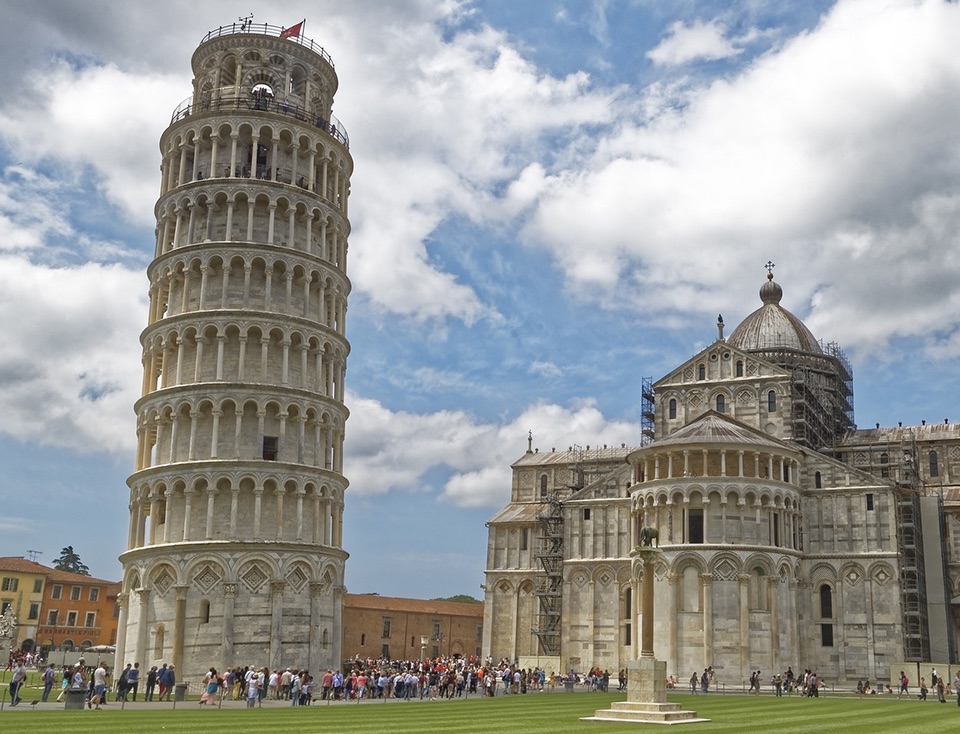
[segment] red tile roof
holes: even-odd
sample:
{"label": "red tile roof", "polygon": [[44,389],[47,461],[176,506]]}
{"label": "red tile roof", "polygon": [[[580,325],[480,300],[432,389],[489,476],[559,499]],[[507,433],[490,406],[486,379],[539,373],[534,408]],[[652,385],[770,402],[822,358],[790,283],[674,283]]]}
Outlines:
{"label": "red tile roof", "polygon": [[433,614],[472,617],[483,617],[483,602],[466,603],[391,597],[382,596],[375,594],[345,594],[344,605],[345,609],[355,608],[372,609],[388,611]]}

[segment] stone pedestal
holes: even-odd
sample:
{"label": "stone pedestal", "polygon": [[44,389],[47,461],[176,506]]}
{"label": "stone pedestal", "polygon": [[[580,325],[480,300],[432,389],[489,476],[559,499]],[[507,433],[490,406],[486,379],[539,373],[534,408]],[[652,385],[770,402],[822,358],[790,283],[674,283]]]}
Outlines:
{"label": "stone pedestal", "polygon": [[613,721],[658,724],[673,724],[703,722],[709,720],[697,717],[696,712],[682,709],[680,704],[666,702],[666,663],[647,656],[628,663],[628,678],[627,701],[614,703],[609,709],[596,711],[594,717],[585,717],[584,720],[601,721]]}
{"label": "stone pedestal", "polygon": [[633,552],[634,566],[642,566],[642,603],[641,656],[628,664],[627,701],[615,703],[607,710],[596,710],[594,717],[585,717],[584,720],[666,724],[693,723],[709,720],[697,717],[695,712],[681,709],[680,705],[666,702],[666,662],[657,660],[653,655],[653,564],[659,549],[648,547],[639,547]]}

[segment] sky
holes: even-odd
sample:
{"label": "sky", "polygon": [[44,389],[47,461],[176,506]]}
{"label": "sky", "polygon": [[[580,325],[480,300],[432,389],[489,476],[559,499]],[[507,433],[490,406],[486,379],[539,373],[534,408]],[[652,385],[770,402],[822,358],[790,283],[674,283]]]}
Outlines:
{"label": "sky", "polygon": [[[260,1],[253,22],[289,26],[306,17],[305,34],[331,54],[340,80],[333,111],[348,129],[356,169],[351,181],[347,393],[345,549],[348,592],[431,598],[461,594],[482,597],[487,522],[509,499],[512,463],[525,453],[529,430],[538,449],[640,443],[640,380],[660,377],[714,341],[718,312],[731,330],[754,309],[771,259],[785,307],[803,319],[817,337],[840,343],[854,367],[856,420],[861,427],[959,419],[960,275],[960,6],[940,0],[717,0],[440,0]],[[236,21],[244,7],[222,1],[146,3],[6,0],[0,32],[0,62],[6,70],[0,114],[0,555],[30,555],[49,565],[70,544],[97,577],[119,579],[128,523],[128,488],[136,438],[133,408],[142,382],[139,336],[147,321],[147,266],[152,255],[160,160],[158,140],[176,106],[192,93],[190,56],[207,31]]]}

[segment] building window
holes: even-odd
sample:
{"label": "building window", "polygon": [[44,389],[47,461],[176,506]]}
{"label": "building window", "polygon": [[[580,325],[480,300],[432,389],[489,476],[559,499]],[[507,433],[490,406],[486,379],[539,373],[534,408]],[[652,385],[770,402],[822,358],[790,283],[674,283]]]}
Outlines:
{"label": "building window", "polygon": [[156,628],[154,644],[154,658],[162,658],[163,656],[164,641],[165,635],[165,629],[163,625],[160,625]]}
{"label": "building window", "polygon": [[873,511],[875,506],[874,503],[874,496],[871,492],[866,495],[866,507],[867,511]]}
{"label": "building window", "polygon": [[825,647],[833,647],[834,644],[833,639],[833,624],[829,623],[821,624],[821,644]]}
{"label": "building window", "polygon": [[55,585],[52,587],[51,598],[54,599],[60,599],[62,596],[62,585]]}
{"label": "building window", "polygon": [[263,438],[262,459],[269,461],[276,461],[278,457],[278,447],[279,437],[266,436]]}
{"label": "building window", "polygon": [[767,407],[769,413],[775,413],[777,409],[777,396],[775,391],[772,390],[768,392],[767,399],[768,404]]}
{"label": "building window", "polygon": [[391,637],[391,618],[383,618],[382,623],[382,631],[381,638],[387,638]]}
{"label": "building window", "polygon": [[936,451],[931,450],[929,453],[929,473],[930,477],[938,477],[939,475],[938,460]]}
{"label": "building window", "polygon": [[66,626],[71,627],[77,627],[77,611],[69,611],[67,614]]}
{"label": "building window", "polygon": [[381,650],[381,657],[388,660],[390,659],[390,648],[389,644],[383,644]]}
{"label": "building window", "polygon": [[99,601],[99,587],[90,587],[89,592],[89,601],[94,602]]}
{"label": "building window", "polygon": [[70,599],[74,601],[80,600],[81,594],[81,586],[73,586],[71,589]]}
{"label": "building window", "polygon": [[476,641],[482,641],[483,631],[483,625],[481,624],[477,624],[476,627]]}
{"label": "building window", "polygon": [[433,632],[432,639],[437,640],[441,639],[441,623],[435,619],[432,624]]}
{"label": "building window", "polygon": [[543,474],[540,479],[540,495],[541,499],[546,498],[547,495],[548,483],[547,475]]}
{"label": "building window", "polygon": [[85,627],[90,628],[95,627],[96,619],[96,612],[87,612],[85,619]]}
{"label": "building window", "polygon": [[41,593],[43,588],[43,579],[36,579],[34,582],[33,593]]}
{"label": "building window", "polygon": [[677,415],[677,403],[676,399],[671,399],[669,402],[668,414],[670,419],[676,419]]}
{"label": "building window", "polygon": [[588,521],[591,519],[591,512],[590,508],[585,508],[583,511],[583,520]]}
{"label": "building window", "polygon": [[19,579],[14,577],[3,577],[2,582],[0,585],[0,590],[5,591],[18,591],[18,583]]}
{"label": "building window", "polygon": [[327,647],[329,644],[329,630],[326,628],[324,628],[322,634],[322,639],[321,643],[323,647]]}
{"label": "building window", "polygon": [[697,370],[698,380],[705,380],[705,364],[699,364]]}
{"label": "building window", "polygon": [[822,488],[822,477],[821,472],[817,471],[815,474],[815,488],[819,489]]}
{"label": "building window", "polygon": [[741,378],[744,374],[744,369],[742,360],[738,360],[736,363],[736,376]]}
{"label": "building window", "polygon": [[820,617],[826,619],[831,619],[833,615],[832,608],[832,589],[827,583],[820,586]]}
{"label": "building window", "polygon": [[360,642],[361,646],[365,646],[365,633],[362,633]]}
{"label": "building window", "polygon": [[528,544],[529,528],[522,528],[520,531],[520,550],[524,551],[528,550]]}
{"label": "building window", "polygon": [[439,657],[440,657],[440,655],[439,646],[435,645],[432,648],[432,657],[435,659]]}
{"label": "building window", "polygon": [[35,620],[39,618],[39,603],[31,603],[29,607],[28,619]]}
{"label": "building window", "polygon": [[205,624],[209,623],[210,619],[210,604],[209,600],[201,600],[200,609],[200,618],[201,624]]}
{"label": "building window", "polygon": [[704,518],[703,509],[688,509],[688,535],[687,542],[702,544],[704,541]]}
{"label": "building window", "polygon": [[57,624],[58,610],[48,610],[47,625],[49,626],[56,626]]}
{"label": "building window", "polygon": [[722,395],[718,395],[716,399],[716,411],[719,413],[725,413],[725,397]]}

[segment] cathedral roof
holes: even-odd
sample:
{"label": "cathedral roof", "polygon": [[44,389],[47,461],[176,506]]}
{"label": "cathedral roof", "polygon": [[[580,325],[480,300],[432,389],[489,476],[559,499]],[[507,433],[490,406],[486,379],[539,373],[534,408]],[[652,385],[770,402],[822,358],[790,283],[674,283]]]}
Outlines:
{"label": "cathedral roof", "polygon": [[772,272],[768,271],[768,280],[761,288],[759,293],[763,305],[744,319],[731,334],[727,341],[732,346],[749,351],[760,351],[783,348],[818,354],[822,353],[819,342],[801,320],[780,305],[783,290],[773,279]]}
{"label": "cathedral roof", "polygon": [[650,448],[656,450],[664,447],[675,446],[710,444],[721,444],[773,447],[780,449],[788,448],[795,452],[797,447],[779,440],[731,419],[714,411],[709,411],[670,435],[653,443]]}

